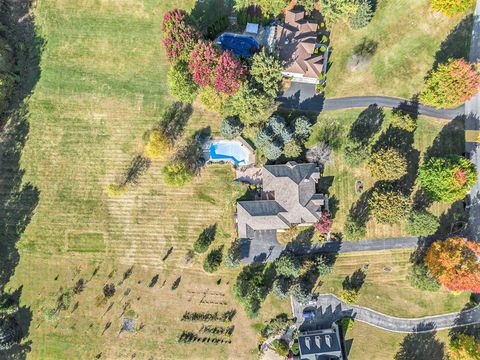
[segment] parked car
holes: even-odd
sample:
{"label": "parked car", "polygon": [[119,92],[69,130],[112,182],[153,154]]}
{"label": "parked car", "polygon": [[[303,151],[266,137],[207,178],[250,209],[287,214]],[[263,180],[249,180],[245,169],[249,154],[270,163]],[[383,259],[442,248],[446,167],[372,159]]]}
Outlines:
{"label": "parked car", "polygon": [[303,318],[308,319],[316,318],[315,317],[315,311],[313,310],[304,310],[303,313]]}

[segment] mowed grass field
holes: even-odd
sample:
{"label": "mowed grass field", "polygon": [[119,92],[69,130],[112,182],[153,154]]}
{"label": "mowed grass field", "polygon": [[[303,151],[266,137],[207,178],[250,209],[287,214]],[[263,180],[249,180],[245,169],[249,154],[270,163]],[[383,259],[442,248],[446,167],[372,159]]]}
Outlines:
{"label": "mowed grass field", "polygon": [[[333,231],[342,232],[350,209],[361,197],[355,190],[355,181],[359,179],[364,185],[364,192],[374,185],[375,179],[370,176],[370,171],[365,163],[357,167],[351,167],[346,163],[341,149],[335,151],[333,161],[327,164],[323,175],[328,181],[326,190],[335,205],[335,211],[333,227]],[[425,154],[431,151],[444,154],[462,154],[464,147],[464,133],[462,121],[447,122],[443,120],[419,116],[417,129],[414,136],[413,150],[418,152],[418,164],[422,164]],[[343,129],[343,137],[347,136],[350,126],[364,109],[353,109],[351,110],[325,111],[319,116],[315,127],[307,145],[311,146],[316,143],[317,135],[322,128],[322,122],[336,121]],[[367,222],[367,231],[365,239],[379,239],[389,237],[397,237],[406,235],[405,223],[394,225],[388,225],[377,223],[374,218]],[[449,211],[451,204],[442,202],[435,202],[428,209],[437,216],[441,216]],[[377,138],[390,125],[389,121],[392,111],[384,108],[385,118],[382,124],[382,129],[376,134]]]}
{"label": "mowed grass field", "polygon": [[458,311],[469,301],[469,293],[463,293],[457,296],[443,289],[436,292],[428,292],[412,287],[407,279],[408,271],[411,265],[410,260],[411,251],[407,250],[393,250],[389,251],[366,252],[342,254],[336,261],[332,275],[321,281],[317,290],[321,293],[333,293],[338,295],[342,287],[342,283],[346,276],[351,276],[358,268],[363,268],[366,274],[365,282],[360,290],[357,303],[383,313],[399,317],[412,318]]}
{"label": "mowed grass field", "polygon": [[[28,143],[23,152],[24,181],[29,181],[39,188],[40,200],[32,220],[19,243],[21,259],[11,286],[23,285],[22,300],[33,312],[29,338],[32,342],[31,359],[90,359],[102,351],[102,358],[114,359],[129,358],[136,352],[138,358],[211,358],[216,357],[249,358],[257,342],[250,324],[230,296],[231,273],[207,276],[200,268],[204,258],[195,258],[189,266],[184,266],[184,257],[204,227],[217,223],[217,244],[230,242],[233,235],[233,205],[243,191],[232,183],[234,174],[229,166],[210,166],[190,184],[181,188],[166,188],[160,175],[161,163],[155,162],[137,184],[120,197],[112,198],[107,195],[106,186],[126,169],[134,155],[141,151],[143,133],[159,121],[164,110],[173,100],[167,95],[166,74],[168,69],[161,43],[161,24],[164,12],[176,6],[186,8],[193,6],[193,1],[160,2],[156,1],[45,1],[37,1],[34,11],[39,32],[45,41],[41,65],[41,78],[28,102],[30,127]],[[211,306],[203,306],[187,297],[188,291],[203,291],[214,286],[219,278],[223,279],[221,288],[228,298],[228,307],[239,311],[235,321],[236,328],[231,345],[187,345],[188,350],[172,343],[185,327],[178,321],[182,311],[217,311]],[[79,308],[73,311],[74,303],[55,320],[47,323],[44,318],[45,310],[54,306],[61,289],[71,288],[79,277],[88,278],[98,263],[101,269],[78,298]],[[117,287],[113,308],[103,316],[110,303],[96,307],[96,297],[101,295],[103,285],[108,282],[118,283],[119,276],[109,279],[107,269],[116,268],[122,274],[131,264],[136,264],[132,278],[145,275],[141,282]],[[139,313],[139,323],[144,322],[143,337],[118,335],[121,310],[128,300],[133,310]],[[195,108],[187,126],[186,136],[208,125],[216,132],[220,120],[218,116]],[[159,274],[159,284],[144,295],[146,284],[155,274]],[[182,279],[177,292],[166,291],[180,275]],[[111,328],[101,335],[107,322],[112,322]],[[128,287],[132,295],[121,298]],[[173,249],[167,260],[163,260],[169,249]],[[166,279],[165,289],[157,290]]]}
{"label": "mowed grass field", "polygon": [[[183,258],[205,226],[217,224],[217,237],[213,246],[227,244],[233,237],[233,211],[235,200],[244,191],[232,182],[234,174],[229,166],[209,166],[190,184],[181,188],[168,188],[163,185],[160,171],[162,162],[154,162],[146,174],[122,196],[113,199],[107,195],[106,186],[127,168],[131,160],[142,148],[142,135],[159,121],[164,110],[174,100],[167,95],[166,78],[167,68],[161,43],[161,23],[164,12],[174,7],[192,8],[193,0],[160,1],[106,0],[98,1],[38,0],[34,12],[39,32],[45,41],[41,64],[41,77],[28,103],[30,131],[22,157],[25,182],[29,181],[40,190],[40,200],[32,220],[18,245],[22,255],[10,288],[22,287],[22,303],[31,309],[33,316],[29,331],[32,349],[28,357],[34,359],[90,359],[99,354],[106,359],[207,359],[212,358],[255,359],[257,341],[255,328],[276,314],[290,311],[289,301],[278,302],[269,294],[258,319],[249,320],[231,296],[231,286],[237,273],[223,269],[211,276],[200,269],[205,255],[195,257],[188,265]],[[232,324],[235,328],[230,345],[195,344],[180,345],[175,340],[183,330],[199,331],[203,323],[187,323],[180,321],[183,311],[225,311],[232,309],[238,310]],[[408,260],[406,255],[394,261],[399,270],[387,274],[376,268],[369,273],[361,301],[372,301],[372,307],[399,314],[400,310],[381,306],[374,296],[387,299],[398,280],[403,282]],[[217,115],[195,107],[186,129],[186,136],[209,125],[215,133],[221,120]],[[85,287],[55,319],[45,320],[46,311],[54,306],[59,296],[74,286],[80,278],[86,281]],[[335,288],[338,279],[352,272],[366,261],[363,257],[351,258],[338,258],[338,267],[328,286]],[[338,176],[334,183],[340,203],[339,218],[353,199],[348,181]],[[444,124],[426,119],[426,138],[424,148],[436,135]],[[123,315],[135,319],[138,331],[133,334],[119,332]],[[116,294],[105,302],[101,302],[103,285],[115,284]],[[461,308],[462,297],[450,304],[445,300],[435,310]],[[328,170],[333,176],[344,171],[336,161]],[[379,253],[367,261],[380,264],[386,253]],[[133,265],[132,275],[123,282],[122,275]],[[157,274],[159,280],[151,289],[147,286]],[[171,290],[172,283],[180,278],[178,290]],[[420,314],[428,304],[418,304],[416,310]],[[385,233],[368,231],[371,235],[380,236]],[[347,115],[353,121],[356,110]]]}
{"label": "mowed grass field", "polygon": [[[440,13],[432,13],[429,0],[378,0],[376,4],[376,12],[369,26],[355,31],[346,23],[335,23],[331,30],[331,38],[332,52],[329,60],[331,64],[328,75],[327,97],[339,97],[365,95],[385,95],[409,98],[420,91],[425,77],[437,60],[445,61],[449,57],[468,57],[472,18],[465,15],[454,18],[450,18]],[[355,48],[366,40],[376,43],[376,49],[365,68],[352,71],[347,62],[355,52]]]}

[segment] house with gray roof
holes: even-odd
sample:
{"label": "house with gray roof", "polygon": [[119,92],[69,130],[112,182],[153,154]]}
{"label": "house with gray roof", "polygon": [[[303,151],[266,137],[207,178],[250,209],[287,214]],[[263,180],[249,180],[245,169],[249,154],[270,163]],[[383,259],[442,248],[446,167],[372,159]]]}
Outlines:
{"label": "house with gray roof", "polygon": [[344,360],[339,332],[339,327],[334,322],[332,328],[301,333],[298,338],[300,355],[300,360]]}
{"label": "house with gray roof", "polygon": [[316,193],[316,185],[320,177],[319,168],[314,164],[307,163],[301,164],[292,161],[281,165],[265,165],[262,169],[262,190],[260,199],[253,201],[237,201],[237,215],[238,237],[242,239],[253,239],[261,241],[264,236],[276,237],[276,231],[284,231],[295,225],[311,225],[317,222],[321,216],[323,210],[328,208],[328,203],[325,195]]}

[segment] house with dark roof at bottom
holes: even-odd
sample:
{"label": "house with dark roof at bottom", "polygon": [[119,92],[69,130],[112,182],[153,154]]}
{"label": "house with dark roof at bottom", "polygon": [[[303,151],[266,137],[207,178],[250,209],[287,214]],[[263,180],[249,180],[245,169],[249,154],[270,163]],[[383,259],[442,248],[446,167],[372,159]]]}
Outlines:
{"label": "house with dark roof at bottom", "polygon": [[309,226],[317,222],[321,216],[323,210],[328,209],[328,201],[325,195],[316,193],[316,185],[320,177],[319,169],[314,163],[298,164],[292,161],[281,165],[265,165],[262,169],[262,192],[259,200],[251,201],[237,201],[237,215],[238,237],[242,239],[248,239],[262,241],[267,236],[276,238],[276,231],[285,231],[294,225]]}
{"label": "house with dark roof at bottom", "polygon": [[334,322],[332,328],[301,333],[298,338],[300,356],[300,360],[344,360],[339,332],[339,327]]}
{"label": "house with dark roof at bottom", "polygon": [[317,43],[317,30],[318,24],[314,21],[305,18],[305,10],[296,8],[286,12],[284,23],[276,25],[276,47],[279,51],[279,55],[284,67],[283,76],[291,77],[293,81],[303,82],[317,84],[321,82],[319,78],[326,69],[325,65],[328,61],[328,47],[324,53],[316,51]]}

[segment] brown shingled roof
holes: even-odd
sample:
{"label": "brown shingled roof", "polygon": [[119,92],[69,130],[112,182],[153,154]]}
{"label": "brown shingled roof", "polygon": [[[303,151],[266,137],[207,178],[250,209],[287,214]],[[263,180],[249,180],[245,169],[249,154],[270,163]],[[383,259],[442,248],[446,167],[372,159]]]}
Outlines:
{"label": "brown shingled roof", "polygon": [[280,59],[284,64],[285,72],[297,73],[310,78],[317,78],[322,73],[323,67],[323,62],[324,58],[322,54],[314,54],[316,39],[316,35],[317,23],[304,19],[305,13],[303,10],[295,9],[286,12],[285,23],[281,25],[277,25],[276,33],[277,45],[280,55]]}

